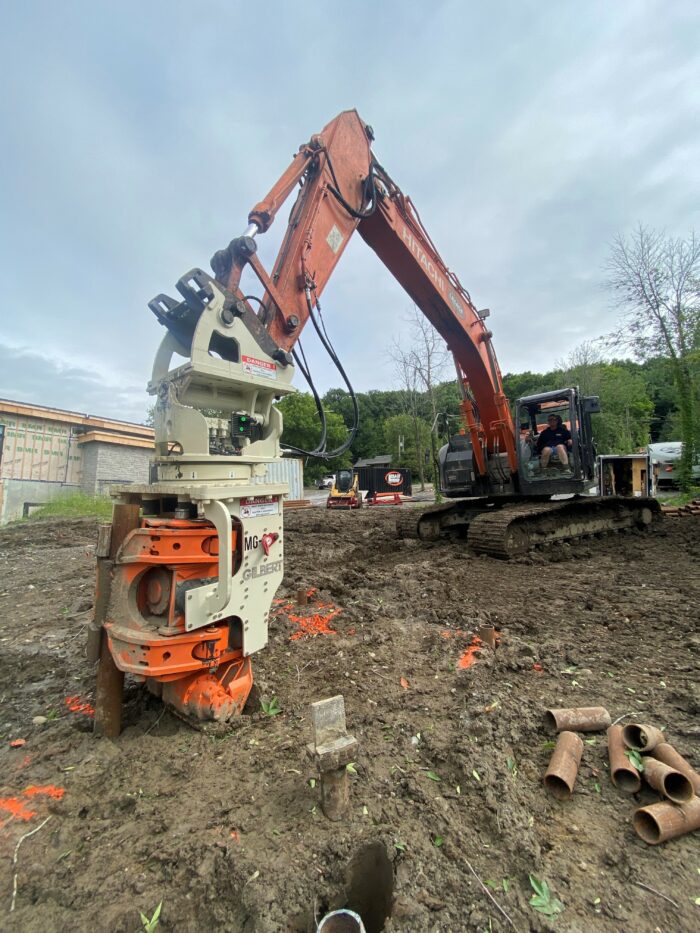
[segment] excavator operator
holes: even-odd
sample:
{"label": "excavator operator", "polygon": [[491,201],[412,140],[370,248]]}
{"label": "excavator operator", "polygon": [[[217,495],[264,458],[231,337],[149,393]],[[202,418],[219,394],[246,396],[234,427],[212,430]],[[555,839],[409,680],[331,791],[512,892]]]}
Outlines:
{"label": "excavator operator", "polygon": [[562,419],[559,415],[553,414],[548,417],[548,427],[539,434],[535,448],[540,455],[542,469],[546,468],[553,454],[557,456],[562,466],[568,466],[568,451],[572,446],[572,439],[571,434],[567,427],[563,424]]}

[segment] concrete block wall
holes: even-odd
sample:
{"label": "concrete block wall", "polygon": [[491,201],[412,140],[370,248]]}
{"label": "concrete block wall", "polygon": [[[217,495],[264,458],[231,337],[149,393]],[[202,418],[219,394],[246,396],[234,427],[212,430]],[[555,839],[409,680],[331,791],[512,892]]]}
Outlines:
{"label": "concrete block wall", "polygon": [[82,445],[83,457],[82,487],[85,492],[92,495],[107,495],[111,485],[131,483],[147,483],[149,479],[149,462],[153,454],[152,449],[92,441]]}

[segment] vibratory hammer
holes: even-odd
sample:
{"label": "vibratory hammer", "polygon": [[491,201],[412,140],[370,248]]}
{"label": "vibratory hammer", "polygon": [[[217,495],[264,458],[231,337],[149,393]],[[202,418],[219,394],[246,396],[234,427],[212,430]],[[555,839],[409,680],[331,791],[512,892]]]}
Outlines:
{"label": "vibratory hammer", "polygon": [[[194,269],[177,282],[181,302],[160,294],[148,305],[168,330],[156,354],[148,392],[156,397],[154,418],[156,455],[149,483],[113,487],[110,492],[117,503],[140,506],[139,525],[128,533],[113,559],[108,610],[103,625],[115,667],[136,676],[178,712],[193,719],[225,721],[242,711],[253,684],[250,655],[266,646],[271,603],[283,576],[283,496],[288,490],[287,484],[269,480],[268,465],[279,460],[282,418],[272,401],[292,392],[293,357],[274,342],[248,304],[200,269]],[[244,261],[256,247],[251,236],[242,236],[228,247]]]}

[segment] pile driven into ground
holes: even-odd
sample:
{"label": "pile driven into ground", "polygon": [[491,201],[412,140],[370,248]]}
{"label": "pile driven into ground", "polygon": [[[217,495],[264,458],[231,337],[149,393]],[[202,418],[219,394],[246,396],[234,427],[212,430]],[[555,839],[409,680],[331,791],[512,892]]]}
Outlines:
{"label": "pile driven into ground", "polygon": [[[137,684],[127,682],[124,732],[116,742],[92,738],[93,671],[83,657],[93,597],[95,524],[85,521],[32,522],[0,531],[0,929],[37,933],[56,930],[136,932],[162,901],[159,929],[305,933],[323,911],[350,903],[362,906],[370,933],[382,929],[412,933],[498,930],[677,931],[698,927],[700,882],[697,835],[651,848],[635,836],[630,822],[635,802],[609,783],[604,734],[588,738],[574,796],[563,804],[546,795],[541,781],[552,747],[541,717],[545,707],[605,706],[617,717],[665,726],[668,739],[696,765],[700,765],[699,675],[700,520],[663,519],[654,532],[586,542],[512,563],[471,555],[459,540],[433,544],[396,540],[393,508],[339,514],[315,509],[286,515],[286,575],[271,625],[269,647],[253,658],[257,687],[245,715],[229,728],[209,734],[191,729]],[[314,768],[305,751],[310,733],[309,703],[341,692],[345,697],[348,728],[361,749],[351,770],[351,812],[346,822],[330,824],[321,812]],[[553,919],[533,908],[530,875],[546,883],[564,909]],[[490,623],[502,633],[496,652],[467,652],[477,627]],[[300,587],[313,591],[305,608],[294,601]],[[511,922],[490,901],[477,876]],[[657,799],[645,789],[636,801]]]}

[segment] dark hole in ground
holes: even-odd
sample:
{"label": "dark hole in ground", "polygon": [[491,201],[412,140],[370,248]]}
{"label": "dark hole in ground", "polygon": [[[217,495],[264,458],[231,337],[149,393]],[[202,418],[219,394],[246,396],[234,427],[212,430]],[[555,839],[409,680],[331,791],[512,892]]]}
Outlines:
{"label": "dark hole in ground", "polygon": [[374,842],[360,849],[353,857],[349,865],[347,875],[347,901],[345,906],[360,915],[367,933],[381,933],[392,910],[394,881],[393,868],[385,847],[381,842]]}

